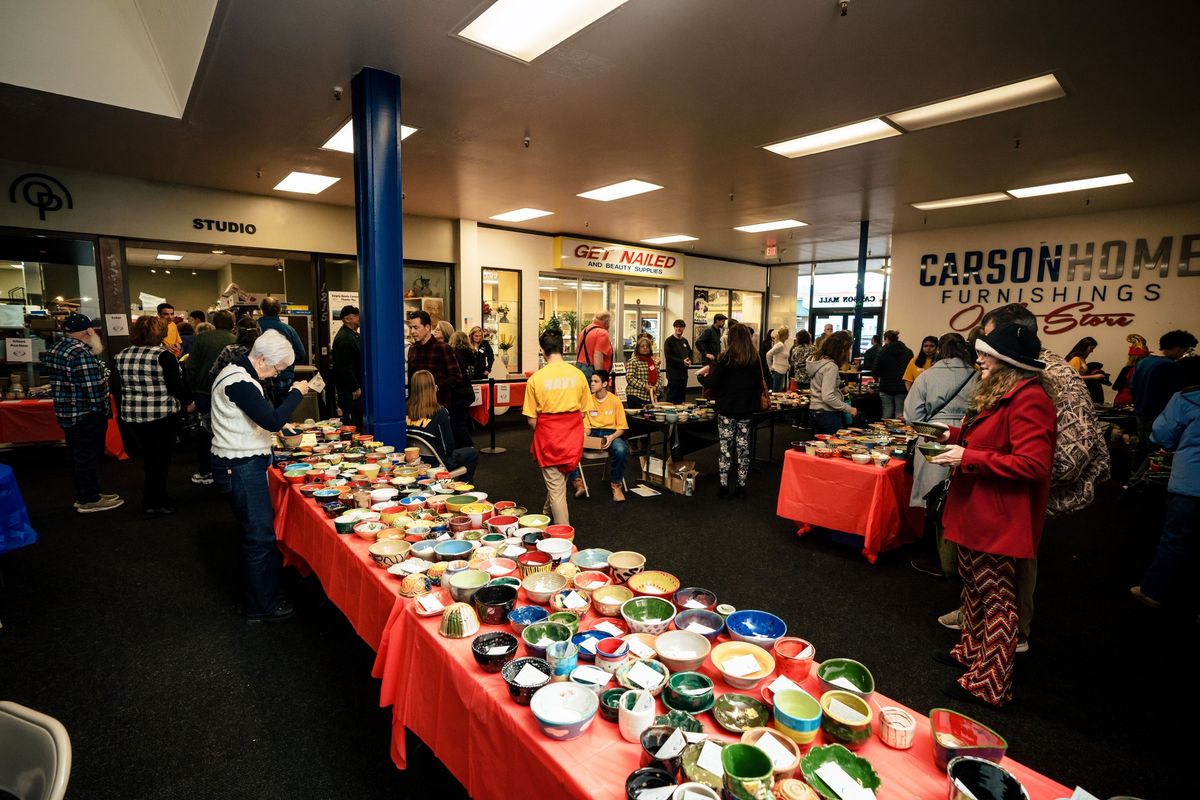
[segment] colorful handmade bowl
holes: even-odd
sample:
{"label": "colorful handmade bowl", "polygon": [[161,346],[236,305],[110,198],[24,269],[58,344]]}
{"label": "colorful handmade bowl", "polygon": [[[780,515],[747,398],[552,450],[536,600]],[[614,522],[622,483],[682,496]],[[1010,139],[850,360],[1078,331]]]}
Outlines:
{"label": "colorful handmade bowl", "polygon": [[[517,564],[523,580],[535,574],[551,572],[552,564],[552,557],[542,552],[534,551],[525,553],[517,557]],[[567,582],[564,577],[562,586]]]}
{"label": "colorful handmade bowl", "polygon": [[661,758],[657,755],[676,732],[676,728],[664,725],[653,725],[642,732],[640,737],[641,751],[640,763],[641,767],[655,767],[663,770],[675,778],[681,769],[683,748],[682,746],[672,756]]}
{"label": "colorful handmade bowl", "polygon": [[479,615],[481,622],[492,625],[501,625],[506,621],[508,613],[515,607],[518,591],[515,587],[507,586],[495,586],[485,585],[474,593],[472,601]]}
{"label": "colorful handmade bowl", "polygon": [[615,583],[626,583],[630,577],[643,571],[645,567],[646,557],[633,551],[617,551],[609,554],[607,559],[611,574]]}
{"label": "colorful handmade bowl", "polygon": [[[721,774],[715,774],[699,766],[698,760],[704,746],[704,742],[700,742],[688,746],[684,751],[682,765],[683,776],[689,783],[680,786],[698,784],[712,791],[714,796],[720,800],[723,789],[723,782]],[[709,739],[713,746],[723,748],[726,743],[713,739]],[[673,795],[673,800],[680,795]]]}
{"label": "colorful handmade bowl", "polygon": [[633,592],[624,586],[607,585],[595,590],[591,594],[593,606],[600,615],[611,617],[619,617],[621,605],[628,600],[633,599]]}
{"label": "colorful handmade bowl", "polygon": [[614,636],[610,638],[599,640],[596,645],[594,660],[597,667],[609,673],[615,673],[629,656],[629,647],[627,642]]}
{"label": "colorful handmade bowl", "polygon": [[[512,660],[503,666],[501,673],[507,686],[510,696],[517,704],[527,706],[538,689],[546,685],[552,679],[553,669],[543,658],[535,657],[525,657]],[[527,685],[517,682],[516,678],[526,666],[531,666],[544,675],[544,680]]]}
{"label": "colorful handmade bowl", "polygon": [[722,728],[730,732],[741,733],[752,728],[765,726],[770,719],[770,709],[760,701],[748,695],[737,693],[726,693],[717,697],[713,710],[714,718]]}
{"label": "colorful handmade bowl", "polygon": [[452,574],[447,582],[452,598],[457,602],[470,603],[476,593],[485,586],[490,579],[489,575],[482,571],[469,569]]}
{"label": "colorful handmade bowl", "polygon": [[[745,690],[752,689],[760,681],[773,673],[775,664],[772,656],[763,648],[748,642],[731,641],[719,644],[712,650],[711,659],[727,684],[735,688]],[[727,670],[727,665],[732,668],[731,662],[739,665],[745,656],[751,656],[758,663],[758,669],[748,673],[736,675]]]}
{"label": "colorful handmade bowl", "polygon": [[612,552],[602,548],[588,548],[580,550],[572,557],[571,562],[576,565],[582,570],[598,571],[608,575],[610,571],[609,566],[609,558]]}
{"label": "colorful handmade bowl", "polygon": [[573,635],[570,629],[566,625],[548,620],[528,625],[523,631],[521,636],[530,655],[544,659],[547,646],[556,641],[569,641]]}
{"label": "colorful handmade bowl", "polygon": [[495,558],[482,560],[475,564],[474,567],[486,572],[494,578],[498,578],[511,575],[516,572],[517,565],[515,561],[505,558]]}
{"label": "colorful handmade bowl", "polygon": [[606,573],[595,570],[586,570],[578,572],[574,576],[573,581],[576,587],[591,592],[599,588],[610,585],[611,579]]}
{"label": "colorful handmade bowl", "polygon": [[517,652],[519,643],[516,637],[506,632],[488,632],[475,637],[472,641],[472,654],[476,661],[485,672],[500,672],[506,664],[513,660]]}
{"label": "colorful handmade bowl", "polygon": [[673,786],[677,781],[668,771],[655,767],[642,767],[630,773],[625,784],[625,797],[629,800],[639,800],[645,792],[647,796],[651,796],[651,790]]}
{"label": "colorful handmade bowl", "polygon": [[480,624],[475,610],[468,603],[456,602],[443,611],[439,632],[445,638],[459,639],[471,636],[478,632]]}
{"label": "colorful handmade bowl", "polygon": [[907,749],[912,747],[915,737],[916,720],[914,716],[905,710],[894,706],[880,706],[878,713],[878,730],[880,738],[890,747],[897,749]]}
{"label": "colorful handmade bowl", "polygon": [[1029,800],[1028,792],[1013,775],[1003,768],[988,760],[972,757],[962,756],[950,760],[947,769],[947,779],[950,787],[949,800]]}
{"label": "colorful handmade bowl", "polygon": [[581,619],[580,615],[569,611],[557,611],[551,613],[546,620],[549,622],[556,622],[568,628],[572,637],[578,633]]}
{"label": "colorful handmade bowl", "polygon": [[611,633],[595,630],[586,630],[578,633],[572,637],[572,641],[579,649],[578,657],[581,662],[594,663],[596,654],[596,649],[600,641],[614,637]]}
{"label": "colorful handmade bowl", "polygon": [[355,534],[368,541],[375,541],[380,531],[388,527],[384,523],[377,521],[358,522],[354,527]]}
{"label": "colorful handmade bowl", "polygon": [[[780,763],[773,761],[773,773],[776,781],[792,777],[798,770],[801,757],[800,749],[796,742],[789,737],[780,735],[766,727],[750,729],[742,734],[741,743],[755,746],[762,749],[763,738],[772,738],[792,755],[792,760],[786,763]],[[775,796],[779,796],[777,791]]]}
{"label": "colorful handmade bowl", "polygon": [[[669,671],[667,667],[657,660],[651,659],[634,658],[626,660],[617,670],[615,674],[617,680],[620,685],[628,689],[643,689],[656,698],[663,692],[669,677]],[[659,675],[659,679],[656,684],[652,679],[646,679],[647,686],[638,682],[639,673],[645,674],[643,670],[638,669],[638,665],[644,665]],[[635,670],[634,677],[630,678],[630,672]]]}
{"label": "colorful handmade bowl", "polygon": [[726,797],[736,800],[749,800],[770,795],[773,784],[773,765],[769,756],[758,747],[740,743],[726,745],[722,752],[723,779]]}
{"label": "colorful handmade bowl", "polygon": [[755,610],[740,610],[730,615],[725,622],[728,633],[734,640],[748,642],[770,650],[778,639],[786,635],[787,625],[780,617],[765,611]]}
{"label": "colorful handmade bowl", "polygon": [[795,637],[785,637],[777,639],[772,649],[779,672],[793,681],[798,683],[809,676],[815,656],[815,647],[805,640]]}
{"label": "colorful handmade bowl", "polygon": [[717,613],[703,609],[692,608],[680,611],[675,620],[675,627],[679,630],[688,630],[698,633],[714,643],[725,627],[725,620]]}
{"label": "colorful handmade bowl", "polygon": [[521,634],[525,628],[532,624],[546,620],[550,612],[540,606],[517,606],[509,612],[508,619],[515,633]]}
{"label": "colorful handmade bowl", "polygon": [[591,606],[590,594],[586,590],[571,588],[565,588],[552,594],[549,605],[554,612],[572,612],[581,618],[586,615]]}
{"label": "colorful handmade bowl", "polygon": [[657,636],[654,646],[658,659],[669,668],[671,672],[689,672],[699,669],[704,662],[712,648],[708,639],[701,634],[685,630],[665,631]]}
{"label": "colorful handmade bowl", "polygon": [[712,708],[715,702],[714,683],[709,677],[699,672],[691,671],[678,671],[671,675],[662,695],[663,703],[671,710],[682,711],[694,714],[699,714]]}
{"label": "colorful handmade bowl", "polygon": [[620,612],[632,632],[649,634],[657,636],[667,630],[676,615],[676,610],[673,604],[663,598],[646,596],[632,598],[621,605]]}
{"label": "colorful handmade bowl", "polygon": [[817,669],[817,675],[823,692],[841,689],[855,693],[864,699],[869,699],[875,690],[875,683],[872,675],[865,665],[855,660],[843,658],[826,659]]}
{"label": "colorful handmade bowl", "polygon": [[511,516],[501,515],[490,517],[486,522],[488,529],[497,533],[507,536],[511,535],[517,531],[519,527],[517,518]]}
{"label": "colorful handmade bowl", "polygon": [[439,560],[435,553],[435,548],[438,546],[439,542],[431,540],[419,540],[412,543],[411,555],[427,561],[435,562]]}
{"label": "colorful handmade bowl", "polygon": [[853,780],[865,789],[877,790],[882,783],[868,760],[856,755],[840,744],[813,747],[801,761],[800,768],[804,781],[826,800],[838,800],[839,796],[817,775],[817,770],[829,763],[835,764]]}
{"label": "colorful handmade bowl", "polygon": [[622,687],[615,687],[603,691],[600,695],[600,703],[599,708],[600,714],[605,720],[615,723],[618,721],[619,713],[619,702],[622,695],[628,690]]}
{"label": "colorful handmade bowl", "polygon": [[543,514],[527,514],[519,518],[519,527],[528,528],[536,528],[544,530],[549,526],[551,521],[549,517]]}
{"label": "colorful handmade bowl", "polygon": [[[522,587],[528,600],[541,605],[548,605],[552,595],[566,586],[566,578],[556,573],[544,571],[527,574],[522,580]],[[525,554],[531,556],[540,556],[544,558],[544,554]]]}
{"label": "colorful handmade bowl", "polygon": [[475,543],[463,540],[448,539],[438,543],[433,550],[437,560],[447,562],[461,559],[468,558],[470,553],[475,549]]}
{"label": "colorful handmade bowl", "polygon": [[402,540],[375,541],[368,549],[373,559],[377,565],[386,568],[403,561],[407,558],[412,545]]}
{"label": "colorful handmade bowl", "polygon": [[933,736],[935,765],[944,770],[952,759],[962,756],[969,756],[999,763],[1007,751],[1007,741],[989,727],[956,711],[944,708],[935,708],[930,711],[929,719]]}
{"label": "colorful handmade bowl", "polygon": [[[827,741],[839,743],[852,750],[858,749],[871,738],[872,730],[873,712],[869,704],[859,696],[851,692],[842,690],[835,690],[824,693],[819,700],[823,714],[820,727],[825,734]],[[776,712],[779,717],[777,698]]]}
{"label": "colorful handmade bowl", "polygon": [[680,587],[680,582],[678,578],[666,572],[657,570],[640,572],[628,578],[626,582],[636,595],[667,598],[671,597]]}
{"label": "colorful handmade bowl", "polygon": [[783,690],[773,696],[774,724],[776,729],[800,745],[807,745],[813,742],[821,725],[823,714],[821,704],[804,690]]}
{"label": "colorful handmade bowl", "polygon": [[676,606],[682,610],[699,609],[714,610],[717,604],[717,596],[709,590],[698,587],[688,587],[680,589],[674,593],[672,599]]}
{"label": "colorful handmade bowl", "polygon": [[530,703],[531,710],[543,732],[551,738],[562,741],[577,738],[592,724],[599,707],[599,699],[595,692],[579,684],[568,682],[548,684],[535,692]]}

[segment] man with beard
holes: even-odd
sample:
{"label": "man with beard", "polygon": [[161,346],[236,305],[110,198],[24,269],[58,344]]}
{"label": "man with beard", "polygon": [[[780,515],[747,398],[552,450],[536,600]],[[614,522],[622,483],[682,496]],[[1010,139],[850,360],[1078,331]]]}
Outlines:
{"label": "man with beard", "polygon": [[92,513],[110,510],[122,505],[123,501],[117,494],[101,494],[97,473],[97,464],[104,448],[111,407],[107,370],[97,357],[104,349],[96,329],[100,324],[81,314],[71,314],[64,323],[64,338],[56,343],[45,356],[52,387],[55,415],[64,432],[72,457],[72,469],[76,496],[75,507],[78,513]]}

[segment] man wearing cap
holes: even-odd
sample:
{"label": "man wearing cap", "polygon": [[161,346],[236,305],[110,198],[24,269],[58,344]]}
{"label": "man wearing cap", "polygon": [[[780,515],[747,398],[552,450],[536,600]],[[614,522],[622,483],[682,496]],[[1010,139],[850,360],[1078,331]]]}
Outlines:
{"label": "man wearing cap", "polygon": [[359,308],[352,305],[345,305],[339,313],[342,326],[335,337],[332,348],[333,364],[333,380],[336,391],[338,405],[350,424],[355,425],[361,432],[363,407],[361,340],[359,331],[361,318]]}
{"label": "man wearing cap", "polygon": [[691,344],[683,334],[687,323],[682,319],[676,319],[673,324],[673,334],[666,339],[664,346],[667,379],[666,396],[667,402],[676,403],[684,403],[688,376],[688,368],[691,364],[692,349]]}
{"label": "man wearing cap", "polygon": [[63,430],[72,458],[72,472],[76,496],[75,507],[78,513],[92,513],[110,510],[122,505],[123,501],[117,494],[101,494],[97,473],[97,464],[103,452],[111,407],[107,370],[97,357],[103,346],[95,330],[100,324],[81,314],[72,314],[64,323],[65,336],[46,353],[45,360],[51,380],[55,414]]}

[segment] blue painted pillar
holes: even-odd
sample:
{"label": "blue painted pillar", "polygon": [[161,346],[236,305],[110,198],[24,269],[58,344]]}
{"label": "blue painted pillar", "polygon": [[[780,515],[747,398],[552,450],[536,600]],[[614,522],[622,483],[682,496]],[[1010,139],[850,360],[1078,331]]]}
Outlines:
{"label": "blue painted pillar", "polygon": [[856,358],[861,354],[860,341],[862,333],[865,298],[865,280],[868,245],[869,225],[869,220],[860,220],[860,229],[857,273],[857,280],[853,329],[854,342],[851,355]]}
{"label": "blue painted pillar", "polygon": [[403,290],[400,77],[373,68],[364,68],[352,79],[352,91],[356,217],[363,362],[364,424],[377,440],[399,447],[404,445],[406,426]]}

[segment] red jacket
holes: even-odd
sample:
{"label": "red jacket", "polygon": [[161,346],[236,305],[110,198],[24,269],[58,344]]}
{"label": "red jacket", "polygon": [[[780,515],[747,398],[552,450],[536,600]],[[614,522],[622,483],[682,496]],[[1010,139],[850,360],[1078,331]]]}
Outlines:
{"label": "red jacket", "polygon": [[1056,415],[1053,403],[1035,377],[1019,383],[991,409],[982,412],[963,427],[951,429],[950,442],[965,447],[962,461],[951,479],[943,520],[946,539],[973,550],[1019,558],[1034,558],[1041,538],[1048,497],[1056,433]]}

